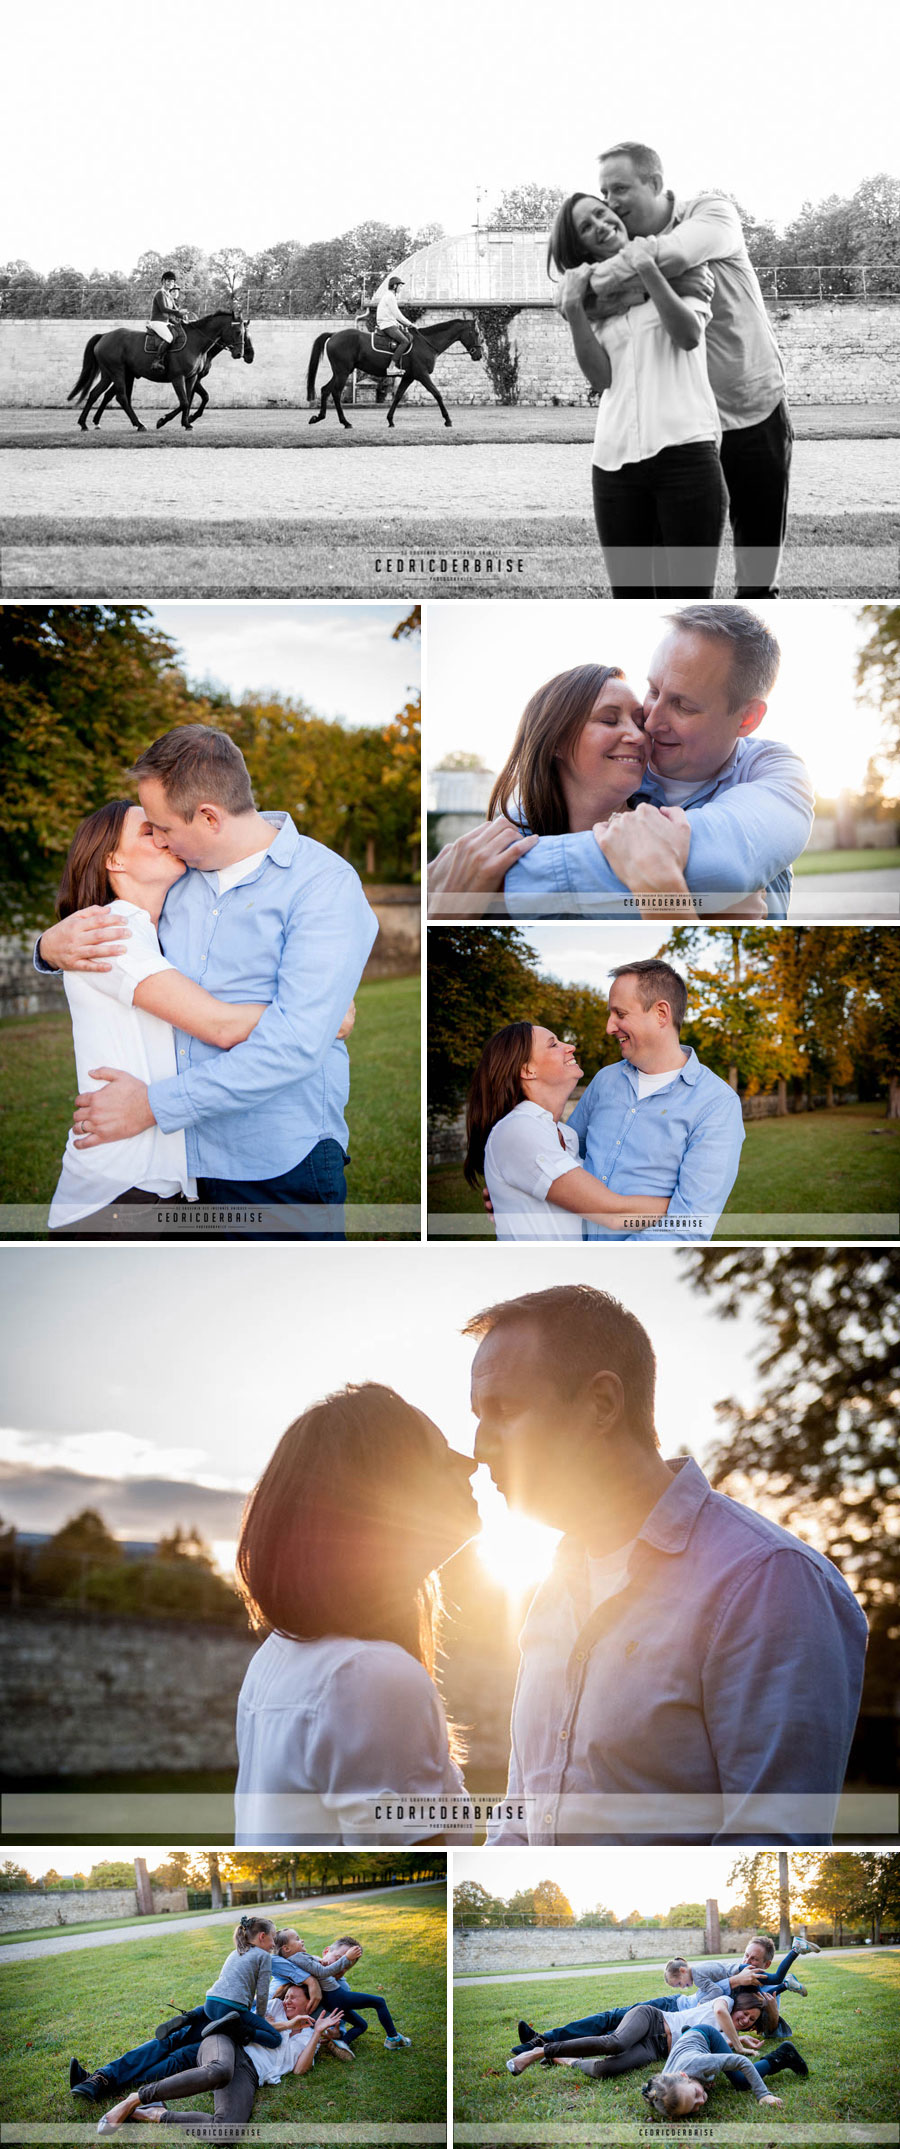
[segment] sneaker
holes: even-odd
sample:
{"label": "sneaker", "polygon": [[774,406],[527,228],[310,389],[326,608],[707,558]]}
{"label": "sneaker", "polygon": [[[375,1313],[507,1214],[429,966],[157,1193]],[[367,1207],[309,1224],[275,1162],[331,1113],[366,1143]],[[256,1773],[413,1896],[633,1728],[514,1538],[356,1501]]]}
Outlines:
{"label": "sneaker", "polygon": [[69,2087],[73,2089],[88,2079],[87,2070],[83,2069],[76,2056],[70,2060],[69,2079]]}
{"label": "sneaker", "polygon": [[805,2061],[792,2043],[788,2042],[782,2044],[770,2060],[769,2073],[778,2072],[786,2068],[802,2077],[808,2076],[809,2070]]}
{"label": "sneaker", "polygon": [[396,2032],[393,2036],[386,2037],[384,2041],[384,2048],[391,2050],[406,2048],[411,2046],[411,2038]]}
{"label": "sneaker", "polygon": [[342,2061],[354,2061],[354,2055],[348,2043],[343,2039],[335,2039],[328,2048],[336,2058]]}
{"label": "sneaker", "polygon": [[805,1939],[797,1939],[792,1942],[793,1949],[798,1953],[803,1954],[817,1954],[823,1952],[818,1944]]}
{"label": "sneaker", "polygon": [[784,1987],[804,1997],[808,1996],[808,1989],[797,1979],[792,1975],[787,1975],[783,1981]]}

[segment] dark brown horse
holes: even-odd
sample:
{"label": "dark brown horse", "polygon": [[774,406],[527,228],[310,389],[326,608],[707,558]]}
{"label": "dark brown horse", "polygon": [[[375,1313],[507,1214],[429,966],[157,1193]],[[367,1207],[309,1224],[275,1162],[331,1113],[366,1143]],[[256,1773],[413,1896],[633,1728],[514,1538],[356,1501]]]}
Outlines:
{"label": "dark brown horse", "polygon": [[[349,327],[345,330],[324,332],[317,337],[311,351],[307,379],[307,400],[314,401],[317,368],[324,351],[333,372],[321,390],[319,409],[308,419],[311,426],[324,420],[329,396],[342,426],[350,427],[342,408],[342,393],[354,369],[376,377],[386,376],[394,353],[376,348],[370,332]],[[399,358],[403,371],[387,414],[387,424],[393,428],[394,412],[411,384],[417,381],[435,399],[447,427],[452,423],[441,396],[431,377],[436,357],[456,342],[461,342],[474,362],[483,357],[477,325],[473,320],[459,318],[414,328],[411,348]]]}
{"label": "dark brown horse", "polygon": [[[227,347],[225,339],[220,337],[207,351],[200,361],[192,381],[187,382],[189,401],[199,398],[200,406],[192,418],[192,426],[203,416],[211,398],[202,384],[208,374],[213,362]],[[116,396],[115,384],[111,382],[93,415],[92,424],[97,427],[105,411]],[[180,401],[156,420],[156,429],[161,429],[182,413]],[[248,329],[245,333],[242,357],[247,365],[254,363],[255,352]]]}
{"label": "dark brown horse", "polygon": [[[145,331],[118,328],[92,336],[86,344],[81,374],[67,400],[80,400],[83,406],[77,423],[84,432],[89,411],[100,396],[106,405],[110,388],[136,430],[146,430],[134,411],[131,394],[135,378],[160,378],[154,370],[154,358],[145,352]],[[182,427],[191,429],[190,409],[195,379],[199,376],[203,359],[216,343],[237,359],[243,355],[247,324],[229,308],[186,325],[184,346],[167,351],[166,374],[178,394]]]}

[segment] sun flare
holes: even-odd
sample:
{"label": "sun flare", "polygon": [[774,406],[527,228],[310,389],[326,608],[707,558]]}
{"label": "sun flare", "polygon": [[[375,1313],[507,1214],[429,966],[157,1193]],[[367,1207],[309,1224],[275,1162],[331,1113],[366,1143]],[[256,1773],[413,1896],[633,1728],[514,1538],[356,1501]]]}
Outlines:
{"label": "sun flare", "polygon": [[561,1534],[530,1518],[512,1511],[494,1485],[486,1469],[478,1470],[474,1483],[477,1502],[482,1521],[482,1533],[478,1541],[478,1554],[490,1578],[512,1596],[521,1596],[535,1589],[549,1572]]}

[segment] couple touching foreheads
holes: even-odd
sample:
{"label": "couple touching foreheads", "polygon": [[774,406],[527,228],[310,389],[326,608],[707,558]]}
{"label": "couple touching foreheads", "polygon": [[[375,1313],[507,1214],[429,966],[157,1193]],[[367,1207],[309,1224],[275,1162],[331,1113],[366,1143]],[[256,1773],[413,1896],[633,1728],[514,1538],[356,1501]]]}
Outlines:
{"label": "couple touching foreheads", "polygon": [[479,1531],[471,1477],[483,1462],[509,1505],[564,1534],[551,1575],[539,1588],[525,1620],[512,1718],[509,1787],[494,1841],[630,1840],[759,1836],[795,1842],[829,1841],[860,1700],[867,1621],[839,1571],[812,1546],[711,1487],[693,1456],[662,1457],[654,1420],[655,1357],[649,1336],[634,1314],[608,1294],[579,1282],[500,1302],[472,1316],[463,1332],[476,1343],[470,1398],[477,1425],[473,1458],[451,1448],[436,1425],[389,1387],[364,1382],[308,1407],[284,1435],[246,1506],[236,1567],[254,1624],[269,1630],[244,1679],[238,1710],[237,1843],[427,1841],[465,1815],[466,1787],[436,1679],[440,1569]]}

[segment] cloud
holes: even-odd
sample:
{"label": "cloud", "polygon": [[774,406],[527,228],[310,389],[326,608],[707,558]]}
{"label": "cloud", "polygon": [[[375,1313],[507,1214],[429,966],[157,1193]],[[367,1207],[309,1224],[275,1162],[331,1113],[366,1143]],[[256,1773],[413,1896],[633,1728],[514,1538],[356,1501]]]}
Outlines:
{"label": "cloud", "polygon": [[244,1496],[241,1492],[159,1476],[134,1477],[124,1480],[96,1473],[92,1474],[63,1467],[40,1468],[0,1461],[0,1507],[4,1521],[25,1532],[54,1533],[69,1519],[89,1507],[98,1512],[115,1535],[125,1538],[153,1539],[179,1525],[184,1529],[196,1528],[206,1540],[231,1540],[237,1537]]}

